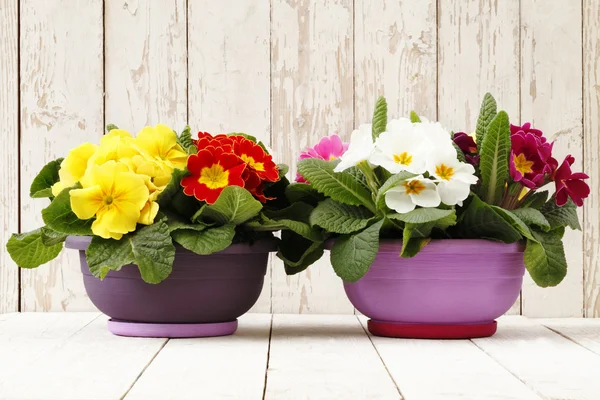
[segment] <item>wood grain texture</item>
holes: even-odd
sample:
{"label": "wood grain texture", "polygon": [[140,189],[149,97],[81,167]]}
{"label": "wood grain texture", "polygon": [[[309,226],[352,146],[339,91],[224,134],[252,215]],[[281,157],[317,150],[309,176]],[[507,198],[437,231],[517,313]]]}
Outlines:
{"label": "wood grain texture", "polygon": [[[471,0],[458,2],[450,0],[440,0],[438,11],[439,15],[438,92],[438,118],[447,128],[456,132],[461,131],[469,133],[474,131],[482,99],[486,92],[492,93],[498,102],[499,109],[504,109],[513,121],[519,121],[519,1],[484,0],[480,1]],[[521,314],[521,300],[518,299],[507,314]]]}
{"label": "wood grain texture", "polygon": [[437,39],[436,0],[416,1],[382,1],[356,0],[355,5],[354,29],[355,51],[355,126],[364,123],[371,122],[375,102],[379,96],[384,95],[388,102],[388,115],[390,119],[408,116],[411,110],[430,119],[436,119],[437,63],[436,43]]}
{"label": "wood grain texture", "polygon": [[0,224],[2,228],[0,232],[0,314],[18,310],[19,273],[18,268],[7,253],[4,245],[12,233],[18,232],[19,226],[19,178],[18,174],[19,156],[18,146],[19,134],[19,90],[18,86],[19,78],[18,62],[19,57],[18,50],[19,41],[18,22],[18,0],[0,0],[0,53],[2,57],[0,64],[0,86],[2,93],[2,99],[0,103],[0,152],[2,156],[0,160],[0,169],[2,173],[0,177]]}
{"label": "wood grain texture", "polygon": [[[512,399],[527,400],[543,400],[539,396],[468,340],[425,340],[411,339],[403,340],[371,336],[372,341],[392,377],[406,399],[449,400],[476,399],[488,399],[507,400]],[[366,330],[367,317],[358,317]]]}
{"label": "wood grain texture", "polygon": [[[297,156],[307,145],[315,144],[323,136],[336,132],[348,140],[353,128],[353,17],[352,1],[302,0],[294,1],[272,0],[272,81],[272,115],[273,147],[280,160],[290,165],[291,176],[295,177]],[[293,276],[286,276],[281,261],[273,264],[272,300],[274,313],[352,313],[353,309],[344,292],[342,282],[334,273],[327,254],[307,270]]]}
{"label": "wood grain texture", "polygon": [[[553,155],[560,163],[568,153],[577,159],[572,171],[581,171],[582,165],[582,73],[581,2],[576,2],[523,0],[521,6],[521,39],[522,43],[521,92],[521,122],[530,121],[533,126],[544,131],[549,138],[556,140],[553,150]],[[554,288],[538,288],[527,275],[524,282],[522,307],[523,315],[530,316],[575,317],[582,316],[583,302],[583,237],[581,232],[567,229],[563,242],[565,247],[568,266],[567,276],[561,284]],[[580,209],[580,219],[584,216]]]}
{"label": "wood grain texture", "polygon": [[[123,397],[137,378],[165,344],[166,339],[143,338],[129,338],[112,335],[106,328],[107,319],[104,315],[97,318],[97,314],[83,313],[84,322],[78,325],[71,324],[65,328],[58,329],[51,325],[41,326],[57,333],[53,335],[44,330],[41,334],[32,335],[30,342],[36,349],[46,345],[46,351],[36,357],[29,354],[26,343],[19,345],[20,355],[25,356],[27,360],[21,368],[12,370],[7,376],[2,376],[2,385],[0,391],[0,398],[19,399],[50,399],[63,400],[100,399],[119,399]],[[59,322],[78,315],[82,313],[71,313],[59,316]],[[9,325],[14,320],[8,320]],[[51,335],[55,338],[45,338]]]}
{"label": "wood grain texture", "polygon": [[160,123],[167,124],[180,133],[187,123],[187,46],[186,1],[158,2],[131,0],[112,0],[105,2],[105,76],[106,88],[105,115],[106,123],[111,123],[135,133],[145,126]]}
{"label": "wood grain texture", "polygon": [[[21,181],[25,183],[20,189],[21,203],[21,224],[23,232],[42,226],[41,211],[47,204],[47,199],[29,199],[29,184],[46,163],[56,158],[65,156],[74,145],[87,141],[97,142],[103,133],[103,77],[102,0],[85,1],[53,0],[44,1],[22,0],[21,5],[20,23],[21,55]],[[22,270],[22,309],[28,311],[70,310],[92,309],[84,290],[77,252],[65,250],[56,260],[35,270]]]}
{"label": "wood grain texture", "polygon": [[263,395],[269,343],[271,316],[266,314],[249,314],[240,318],[238,331],[232,336],[208,338],[170,340],[126,396],[127,400],[160,400],[171,399],[175,400],[196,399],[236,399],[261,400]]}
{"label": "wood grain texture", "polygon": [[548,399],[562,399],[597,400],[600,392],[600,356],[572,341],[544,327],[533,320],[513,316],[501,318],[498,323],[498,332],[493,337],[473,340],[476,345],[543,398]]}
{"label": "wood grain texture", "polygon": [[584,170],[590,177],[591,194],[584,204],[584,297],[584,312],[586,317],[600,317],[600,250],[599,246],[600,234],[600,93],[599,89],[600,81],[600,0],[584,0],[583,5],[583,103]]}
{"label": "wood grain texture", "polygon": [[[271,144],[270,99],[270,7],[268,1],[246,2],[227,0],[217,2],[210,0],[188,0],[188,38],[189,72],[188,88],[189,98],[189,122],[193,132],[206,131],[213,133],[245,132],[254,135],[267,144]],[[251,312],[271,312],[271,267],[269,267],[261,296]],[[282,162],[281,154],[274,154],[275,161]]]}
{"label": "wood grain texture", "polygon": [[274,315],[265,396],[266,400],[296,399],[402,399],[371,342],[355,316],[350,315]]}
{"label": "wood grain texture", "polygon": [[593,318],[581,319],[566,318],[564,319],[539,319],[535,321],[539,323],[567,338],[578,344],[599,355],[600,355],[600,319]]}

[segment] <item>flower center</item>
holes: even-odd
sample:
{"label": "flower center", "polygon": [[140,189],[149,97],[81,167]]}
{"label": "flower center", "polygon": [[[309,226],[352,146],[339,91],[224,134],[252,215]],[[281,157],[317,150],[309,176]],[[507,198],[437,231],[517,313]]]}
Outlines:
{"label": "flower center", "polygon": [[249,165],[253,168],[258,171],[264,171],[264,163],[260,162],[256,162],[253,157],[249,156],[245,154],[242,154],[240,158]]}
{"label": "flower center", "polygon": [[198,182],[204,184],[210,189],[217,189],[225,187],[228,185],[229,171],[225,171],[223,167],[218,164],[214,164],[210,167],[202,168]]}
{"label": "flower center", "polygon": [[523,153],[522,153],[518,155],[514,155],[513,159],[515,167],[521,174],[526,175],[524,174],[529,173],[533,172],[532,165],[533,167],[534,162],[532,161],[528,161]]}
{"label": "flower center", "polygon": [[393,155],[394,162],[395,162],[399,164],[407,166],[411,164],[412,162],[412,155],[411,155],[406,152],[402,152],[402,153]]}
{"label": "flower center", "polygon": [[329,161],[332,161],[337,159],[337,157],[333,155],[330,155],[329,157]]}
{"label": "flower center", "polygon": [[426,189],[425,185],[419,180],[414,180],[410,181],[405,181],[402,185],[405,189],[407,195],[413,194],[418,195],[424,190]]}
{"label": "flower center", "polygon": [[437,165],[436,164],[435,174],[441,179],[446,180],[450,180],[451,178],[454,174],[454,169],[442,163],[443,164]]}
{"label": "flower center", "polygon": [[109,195],[104,197],[103,201],[105,205],[110,205],[112,204],[114,200],[112,196]]}

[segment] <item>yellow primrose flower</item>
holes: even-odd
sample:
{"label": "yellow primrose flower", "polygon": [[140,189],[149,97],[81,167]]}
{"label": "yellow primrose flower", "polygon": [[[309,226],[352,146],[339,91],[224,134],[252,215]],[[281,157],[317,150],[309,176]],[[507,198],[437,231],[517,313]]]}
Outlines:
{"label": "yellow primrose flower", "polygon": [[62,161],[59,176],[60,180],[52,186],[52,192],[55,197],[65,188],[73,186],[76,182],[80,181],[86,172],[89,159],[93,156],[99,146],[89,143],[85,143],[69,151],[67,157]]}
{"label": "yellow primrose flower", "polygon": [[141,130],[135,139],[136,145],[154,159],[160,161],[168,166],[172,172],[173,168],[182,169],[186,166],[188,155],[177,142],[177,137],[174,131],[166,125],[159,124],[154,127],[146,127]]}
{"label": "yellow primrose flower", "polygon": [[109,161],[120,161],[126,158],[130,158],[140,154],[139,150],[135,147],[133,138],[127,131],[119,129],[114,129],[102,137],[96,154],[89,160],[90,164],[101,165]]}
{"label": "yellow primrose flower", "polygon": [[94,234],[104,238],[122,239],[123,234],[134,231],[141,214],[141,210],[145,207],[149,197],[149,191],[142,176],[130,172],[128,166],[123,163],[113,161],[109,161],[101,165],[92,165],[83,189],[75,189],[70,192],[71,208],[78,218],[85,220],[96,217],[92,225],[92,230]]}

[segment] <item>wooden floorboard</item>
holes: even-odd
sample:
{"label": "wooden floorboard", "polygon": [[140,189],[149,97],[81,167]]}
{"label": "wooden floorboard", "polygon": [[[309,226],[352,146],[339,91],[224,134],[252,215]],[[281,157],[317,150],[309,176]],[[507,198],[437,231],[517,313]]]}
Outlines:
{"label": "wooden floorboard", "polygon": [[273,400],[288,399],[401,399],[400,395],[377,353],[356,317],[352,315],[282,315],[274,314],[270,355],[265,399]]}
{"label": "wooden floorboard", "polygon": [[171,339],[157,356],[139,379],[125,398],[138,400],[233,399],[261,400],[263,396],[271,320],[271,316],[266,314],[246,314],[240,318],[238,330],[234,336],[190,339]]}
{"label": "wooden floorboard", "polygon": [[566,318],[564,319],[546,319],[537,321],[541,324],[578,344],[599,355],[600,355],[600,319],[580,319]]}
{"label": "wooden floorboard", "polygon": [[[468,340],[434,340],[400,339],[371,336],[374,345],[406,400],[461,400],[470,399],[477,400],[484,399],[507,400],[543,400],[538,395]],[[366,328],[367,318],[362,316],[358,318]]]}
{"label": "wooden floorboard", "polygon": [[500,320],[497,334],[492,337],[472,340],[476,345],[542,397],[548,399],[598,400],[600,396],[600,356],[543,326],[534,320],[518,317],[505,317]]}

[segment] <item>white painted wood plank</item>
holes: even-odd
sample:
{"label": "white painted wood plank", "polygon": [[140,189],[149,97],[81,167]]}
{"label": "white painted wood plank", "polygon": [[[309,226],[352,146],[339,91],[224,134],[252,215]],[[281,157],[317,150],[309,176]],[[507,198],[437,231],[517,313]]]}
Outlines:
{"label": "white painted wood plank", "polygon": [[578,319],[571,318],[567,319],[548,319],[534,320],[537,322],[553,330],[577,343],[595,353],[600,355],[600,319]]}
{"label": "white painted wood plank", "polygon": [[[508,400],[543,399],[468,340],[423,340],[386,338],[371,335],[371,339],[391,375],[406,399],[448,400],[485,399]],[[359,319],[366,329],[368,318],[360,316]]]}
{"label": "white painted wood plank", "polygon": [[[314,145],[322,137],[336,132],[348,140],[353,129],[353,9],[351,0],[330,1],[324,0],[312,0],[297,2],[274,0],[272,4],[272,112],[273,148],[282,161],[290,165],[291,176],[295,177],[297,156],[308,145]],[[274,313],[353,313],[353,307],[346,298],[341,281],[333,272],[327,252],[324,257],[307,270],[294,276],[287,276],[279,260],[273,264],[272,300]]]}
{"label": "white painted wood plank", "polygon": [[[66,155],[69,149],[82,142],[89,141],[98,142],[103,132],[103,79],[102,0],[87,1],[53,0],[44,1],[22,0],[20,9],[21,37],[21,183],[21,222],[23,231],[31,230],[43,225],[40,212],[48,204],[46,199],[29,199],[29,184],[46,162]],[[84,290],[77,252],[65,250],[58,259],[35,270],[22,270],[22,307],[23,311],[93,310]]]}
{"label": "white painted wood plank", "polygon": [[179,133],[187,123],[187,53],[186,0],[177,0],[169,2],[127,1],[128,2],[111,1],[105,2],[105,40],[106,122],[114,124],[134,134],[145,126],[160,123],[167,124]]}
{"label": "white painted wood plank", "polygon": [[0,177],[0,219],[2,227],[0,234],[0,314],[18,310],[18,295],[19,279],[18,268],[7,253],[4,245],[12,233],[17,232],[19,227],[19,201],[18,174],[19,154],[18,150],[19,114],[19,103],[18,84],[19,80],[18,53],[19,34],[18,29],[18,0],[0,0],[0,53],[2,57],[0,64],[0,86],[2,93],[2,99],[0,103],[0,153],[0,169],[3,173]]}
{"label": "white painted wood plank", "polygon": [[597,400],[600,392],[600,356],[565,338],[531,320],[519,317],[504,317],[499,320],[498,333],[491,338],[473,339],[474,343],[485,352],[536,392],[547,399]]}
{"label": "white painted wood plank", "polygon": [[[206,131],[213,133],[245,132],[253,135],[270,145],[270,52],[269,48],[270,28],[270,6],[268,1],[242,2],[235,0],[224,0],[216,2],[212,0],[188,0],[189,104],[189,122],[193,132]],[[254,312],[271,312],[271,274],[269,266],[265,280],[265,284],[260,298],[252,310]],[[273,156],[277,162],[283,162],[282,153],[277,153]]]}
{"label": "white painted wood plank", "polygon": [[[521,4],[522,71],[521,76],[521,122],[529,121],[537,128],[556,141],[552,154],[561,162],[568,153],[577,158],[572,170],[580,172],[582,165],[582,75],[581,2],[556,0],[543,1],[523,0]],[[523,288],[523,315],[539,317],[582,317],[583,299],[583,241],[581,232],[567,229],[564,239],[568,269],[567,276],[558,287],[545,289],[537,287],[527,275]],[[584,215],[580,209],[580,220]]]}
{"label": "white painted wood plank", "polygon": [[583,100],[584,166],[583,170],[592,177],[588,182],[591,189],[591,194],[584,204],[584,210],[585,220],[583,225],[584,229],[584,311],[586,317],[600,317],[600,183],[600,100],[598,96],[598,88],[600,84],[600,46],[600,0],[583,0]]}
{"label": "white painted wood plank", "polygon": [[273,319],[269,364],[265,399],[401,399],[400,395],[377,353],[356,317],[351,315],[276,315]]}
{"label": "white painted wood plank", "polygon": [[[4,381],[0,391],[0,398],[45,400],[50,399],[62,400],[73,399],[82,400],[121,399],[142,371],[165,344],[166,339],[128,338],[112,335],[106,328],[107,317],[101,316],[73,333],[38,359],[32,361],[7,376],[3,376]],[[65,329],[56,330],[59,335],[66,336]],[[32,338],[33,342],[43,341],[39,336]],[[20,351],[27,351],[22,347]],[[67,316],[61,316],[61,320]]]}
{"label": "white painted wood plank", "polygon": [[[478,1],[466,1],[440,0],[439,5],[439,46],[438,65],[439,69],[438,118],[444,125],[455,132],[462,131],[469,133],[474,131],[481,101],[485,92],[490,92],[495,96],[500,108],[506,110],[512,121],[519,121],[519,2],[490,0]],[[520,298],[509,311],[508,314],[520,314]]]}
{"label": "white painted wood plank", "polygon": [[355,69],[355,126],[371,121],[375,102],[380,95],[385,95],[388,102],[388,115],[392,118],[409,115],[410,111],[414,110],[420,115],[432,119],[436,118],[437,64],[436,43],[437,39],[436,0],[385,1],[377,2],[366,0],[356,0],[355,5]]}
{"label": "white painted wood plank", "polygon": [[271,316],[267,314],[249,314],[240,318],[238,331],[232,336],[209,338],[170,340],[126,396],[127,400],[147,400],[155,399],[159,400],[212,399],[262,399],[267,361]]}

